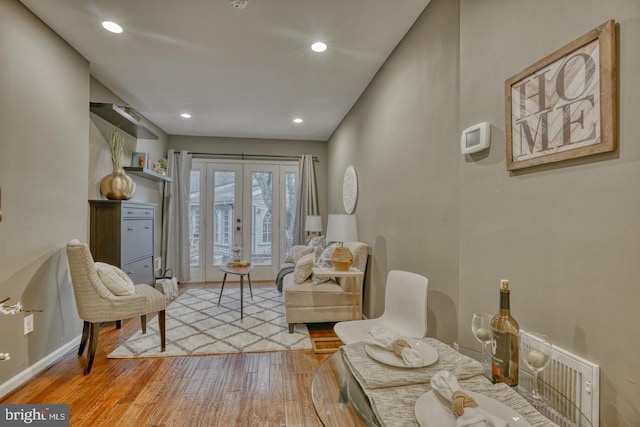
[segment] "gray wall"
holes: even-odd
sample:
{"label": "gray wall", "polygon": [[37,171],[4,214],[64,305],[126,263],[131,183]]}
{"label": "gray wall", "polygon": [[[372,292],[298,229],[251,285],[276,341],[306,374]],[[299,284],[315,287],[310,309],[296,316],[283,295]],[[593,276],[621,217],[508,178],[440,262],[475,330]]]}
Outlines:
{"label": "gray wall", "polygon": [[[1,0],[0,6],[0,167],[3,219],[0,223],[0,299],[11,297],[10,303],[21,302],[26,309],[45,310],[34,314],[34,333],[23,336],[23,313],[12,316],[2,316],[0,331],[0,352],[11,352],[11,360],[0,362],[0,395],[29,377],[34,365],[61,349],[80,335],[82,322],[78,319],[64,246],[72,238],[88,241],[88,199],[100,199],[99,184],[102,177],[111,172],[111,161],[106,141],[112,126],[100,118],[89,113],[89,101],[127,104],[90,75],[88,62],[16,0]],[[137,140],[127,136],[123,163],[129,166],[132,151],[150,152],[153,161],[166,156],[167,135],[160,129],[143,119],[159,136],[159,140]],[[136,178],[137,190],[132,200],[156,203],[160,212],[162,183]],[[160,254],[160,215],[156,232],[156,255]]]}
{"label": "gray wall", "polygon": [[[103,177],[112,172],[112,166],[108,143],[113,125],[94,114],[90,114],[89,157],[89,169],[88,200],[105,199],[100,192],[100,183]],[[133,152],[148,152],[152,162],[166,157],[168,136],[164,131],[143,117],[141,122],[158,136],[158,140],[146,139],[138,139],[124,132],[125,142],[122,166],[131,166]],[[136,191],[131,201],[150,203],[156,204],[156,212],[154,248],[156,257],[161,256],[162,210],[162,200],[163,183],[139,177],[133,175],[136,185]],[[118,105],[129,105],[126,101],[116,95],[100,82],[92,76],[90,80],[90,102],[112,103]]]}
{"label": "gray wall", "polygon": [[356,209],[359,239],[371,245],[373,253],[368,268],[364,294],[364,313],[370,317],[378,317],[384,309],[384,292],[387,272],[394,269],[407,270],[429,277],[428,333],[446,342],[453,342],[457,339],[458,263],[458,149],[455,142],[458,138],[458,30],[459,14],[457,1],[433,1],[393,53],[329,141],[329,213],[340,213],[344,211],[342,199],[342,181],[346,167],[352,163],[358,175],[359,191]]}
{"label": "gray wall", "polygon": [[[369,315],[380,315],[385,272],[398,268],[425,274],[430,278],[429,309],[429,335],[479,349],[470,332],[471,316],[476,311],[497,312],[499,279],[512,280],[512,311],[523,329],[549,333],[557,345],[601,365],[601,426],[636,426],[640,417],[640,368],[637,363],[640,344],[635,338],[639,317],[640,200],[635,183],[640,181],[640,151],[634,126],[640,111],[640,48],[640,4],[635,0],[608,1],[590,0],[540,1],[487,0],[433,0],[329,141],[329,212],[342,211],[341,184],[345,166],[354,163],[361,181],[357,212],[360,237],[375,248],[365,296]],[[614,153],[509,174],[505,166],[504,81],[513,75],[611,18],[619,22],[619,149]],[[464,157],[459,152],[460,130],[483,120],[492,123],[492,146],[488,153]]]}
{"label": "gray wall", "polygon": [[168,148],[178,151],[183,150],[194,152],[212,153],[239,154],[299,156],[305,154],[311,154],[317,157],[319,161],[314,163],[318,188],[318,194],[323,220],[326,227],[326,213],[324,209],[327,205],[327,146],[326,142],[320,141],[281,140],[219,137],[202,137],[170,135],[168,141]]}
{"label": "gray wall", "polygon": [[[635,183],[640,182],[640,154],[636,126],[640,110],[640,2],[633,0],[610,1],[592,0],[539,1],[463,0],[461,4],[460,105],[460,130],[481,120],[494,124],[491,150],[487,155],[475,159],[459,157],[460,183],[460,342],[471,345],[473,339],[468,327],[473,311],[495,311],[498,299],[498,282],[503,277],[512,282],[512,310],[522,328],[548,333],[559,346],[601,365],[601,419],[604,426],[637,426],[640,419],[640,368],[637,364],[640,342],[628,336],[629,332],[638,328],[640,299],[638,259],[640,254],[640,200]],[[619,75],[619,150],[614,153],[509,174],[505,168],[504,104],[504,80],[608,20],[613,19],[619,23]]]}
{"label": "gray wall", "polygon": [[23,313],[0,317],[0,352],[11,352],[11,359],[0,363],[0,385],[81,334],[81,324],[77,317],[64,248],[67,241],[73,238],[87,240],[87,176],[89,156],[88,135],[89,65],[83,58],[16,1],[4,1],[0,3],[0,177],[3,219],[0,226],[0,299],[10,296],[13,303],[21,301],[26,309],[43,309],[42,313],[34,313],[34,332],[27,336],[23,335]]}

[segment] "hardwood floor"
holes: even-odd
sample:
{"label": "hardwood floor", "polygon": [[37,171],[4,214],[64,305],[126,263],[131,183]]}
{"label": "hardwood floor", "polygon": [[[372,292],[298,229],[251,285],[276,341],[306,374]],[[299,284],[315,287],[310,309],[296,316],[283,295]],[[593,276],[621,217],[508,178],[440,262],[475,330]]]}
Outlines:
{"label": "hardwood floor", "polygon": [[[310,395],[311,382],[316,368],[328,355],[306,350],[260,353],[140,359],[107,359],[107,355],[140,328],[139,317],[123,321],[123,328],[119,330],[112,324],[102,325],[98,347],[91,373],[84,377],[85,357],[77,357],[77,347],[29,382],[3,399],[1,403],[70,404],[71,426],[273,426],[320,426]],[[333,330],[327,325],[309,329],[312,336],[330,336]],[[180,292],[196,287],[211,287],[216,285],[180,285]],[[274,286],[272,282],[267,284],[253,283],[255,287]],[[147,322],[157,322],[154,315]]]}

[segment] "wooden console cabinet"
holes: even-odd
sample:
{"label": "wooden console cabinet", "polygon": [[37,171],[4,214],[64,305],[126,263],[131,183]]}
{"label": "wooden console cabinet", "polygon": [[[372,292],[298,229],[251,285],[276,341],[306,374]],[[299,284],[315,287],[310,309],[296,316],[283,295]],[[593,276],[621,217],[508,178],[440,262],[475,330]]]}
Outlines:
{"label": "wooden console cabinet", "polygon": [[153,285],[155,281],[154,268],[154,235],[155,205],[151,204],[125,201],[95,200],[90,200],[90,249],[95,261],[103,262],[117,266],[130,276],[135,284],[146,284]]}

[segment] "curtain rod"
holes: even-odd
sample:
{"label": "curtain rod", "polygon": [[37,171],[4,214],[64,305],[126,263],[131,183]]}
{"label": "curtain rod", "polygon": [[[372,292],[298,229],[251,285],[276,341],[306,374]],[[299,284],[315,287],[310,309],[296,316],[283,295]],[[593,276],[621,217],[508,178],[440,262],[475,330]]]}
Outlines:
{"label": "curtain rod", "polygon": [[[236,154],[232,153],[217,153],[195,152],[189,152],[192,156],[201,157],[233,158],[242,160],[249,159],[270,159],[293,160],[299,160],[301,156],[282,155],[254,154],[248,154],[240,153]],[[319,160],[316,156],[312,156],[314,162],[319,162]],[[179,154],[179,151],[177,151],[173,154]]]}

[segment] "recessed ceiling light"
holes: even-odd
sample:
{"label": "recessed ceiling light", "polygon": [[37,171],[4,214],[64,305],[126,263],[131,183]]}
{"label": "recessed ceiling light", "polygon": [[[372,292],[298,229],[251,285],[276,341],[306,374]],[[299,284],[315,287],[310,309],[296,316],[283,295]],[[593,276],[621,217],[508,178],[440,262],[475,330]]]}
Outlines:
{"label": "recessed ceiling light", "polygon": [[180,115],[181,117],[186,119],[191,118],[191,115],[188,113],[181,113]]}
{"label": "recessed ceiling light", "polygon": [[248,0],[230,0],[231,5],[235,8],[242,9],[243,9],[247,6]]}
{"label": "recessed ceiling light", "polygon": [[121,26],[114,22],[110,21],[103,21],[102,24],[103,28],[113,33],[121,33],[123,32],[123,28]]}
{"label": "recessed ceiling light", "polygon": [[301,118],[294,118],[293,120],[293,124],[294,123],[298,124],[303,123],[303,119]]}
{"label": "recessed ceiling light", "polygon": [[327,46],[325,43],[321,42],[316,42],[311,45],[311,49],[315,52],[321,53],[327,50]]}

